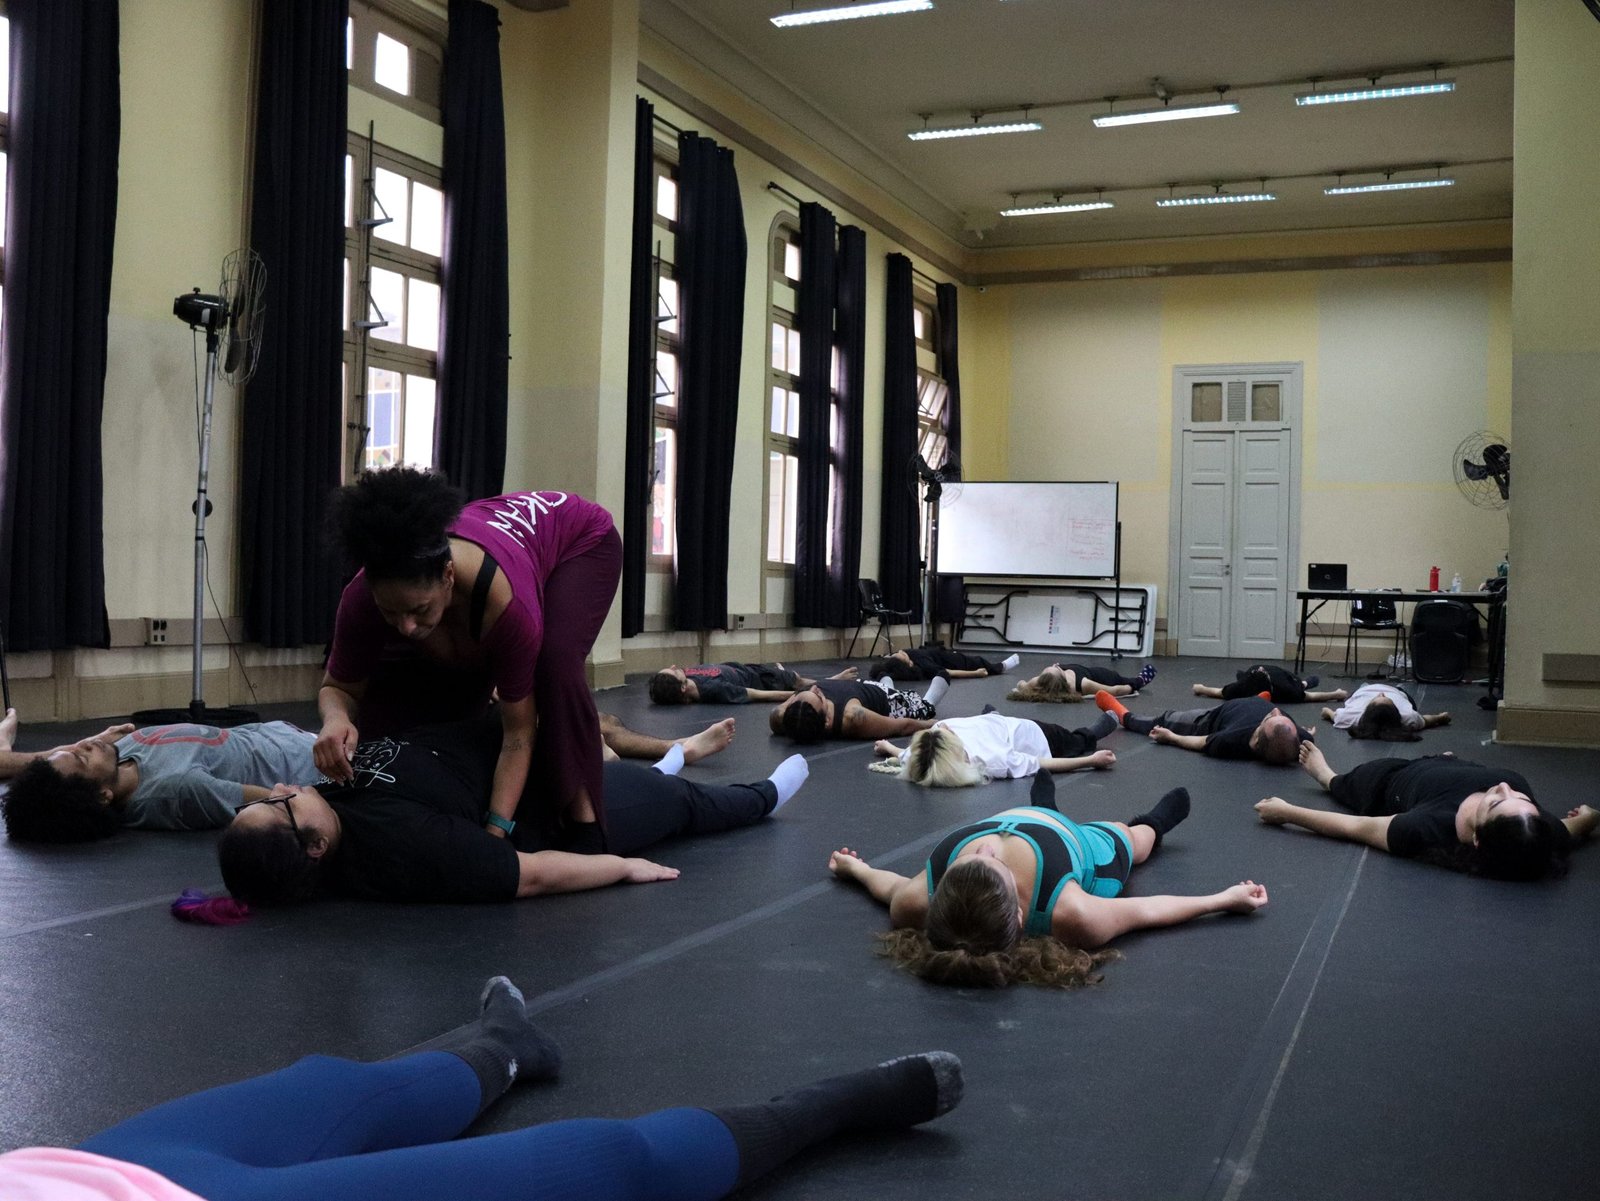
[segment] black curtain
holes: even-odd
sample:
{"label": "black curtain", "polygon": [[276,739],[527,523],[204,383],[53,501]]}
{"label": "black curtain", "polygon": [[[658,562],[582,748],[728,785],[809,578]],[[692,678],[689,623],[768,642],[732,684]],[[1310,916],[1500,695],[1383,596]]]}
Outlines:
{"label": "black curtain", "polygon": [[879,583],[888,608],[911,610],[917,620],[921,618],[918,492],[913,462],[917,451],[917,378],[911,260],[902,254],[887,255],[884,400]]}
{"label": "black curtain", "polygon": [[836,627],[850,626],[858,620],[863,494],[864,363],[866,328],[866,236],[862,228],[846,225],[839,229],[836,269],[837,279],[835,334],[839,357],[839,418],[834,439],[834,452],[838,473],[838,499],[832,519],[833,560],[829,572],[828,606],[825,624]]}
{"label": "black curtain", "polygon": [[653,243],[654,209],[654,107],[641,97],[636,102],[629,329],[622,529],[624,558],[621,591],[621,636],[633,637],[644,629],[646,577],[650,544],[649,513],[654,471],[654,352],[657,328]]}
{"label": "black curtain", "polygon": [[733,152],[689,130],[679,136],[678,220],[675,267],[680,292],[681,376],[677,486],[677,545],[674,625],[679,629],[717,629],[726,627],[730,505],[737,412],[747,246]]}
{"label": "black curtain", "polygon": [[826,626],[829,618],[829,583],[827,555],[833,530],[828,504],[831,450],[832,365],[836,292],[836,219],[828,208],[808,201],[800,205],[800,280],[797,302],[796,325],[800,335],[799,394],[800,399],[794,597],[795,626]]}
{"label": "black curtain", "polygon": [[115,0],[11,0],[9,207],[3,347],[0,357],[0,558],[6,642],[12,652],[109,644],[105,606],[101,428],[120,145],[119,18]]}
{"label": "black curtain", "polygon": [[435,442],[437,466],[473,500],[501,493],[505,460],[509,346],[508,253],[505,136],[497,9],[481,0],[450,0],[442,99],[444,224]]}
{"label": "black curtain", "polygon": [[262,6],[250,241],[267,267],[262,349],[256,375],[247,388],[242,412],[241,533],[244,615],[248,636],[266,646],[300,646],[328,640],[339,583],[322,537],[326,499],[340,481],[342,336],[344,161],[346,146],[345,0],[275,0]]}
{"label": "black curtain", "polygon": [[[936,354],[939,373],[946,383],[948,394],[943,425],[947,436],[946,479],[962,479],[961,454],[961,409],[958,352],[957,286],[949,282],[936,285]],[[963,576],[939,576],[934,609],[935,620],[941,622],[959,622],[964,614]]]}

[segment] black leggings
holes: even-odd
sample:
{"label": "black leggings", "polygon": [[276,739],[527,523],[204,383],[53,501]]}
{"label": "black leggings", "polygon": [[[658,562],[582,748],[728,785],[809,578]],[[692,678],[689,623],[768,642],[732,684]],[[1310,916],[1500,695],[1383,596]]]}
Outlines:
{"label": "black leggings", "polygon": [[554,832],[548,848],[587,854],[607,852],[628,858],[674,836],[717,833],[753,824],[770,814],[777,801],[777,788],[769,781],[730,785],[705,784],[665,774],[636,762],[621,760],[604,764],[606,795],[606,835],[603,845],[594,823],[576,824]]}
{"label": "black leggings", "polygon": [[942,647],[924,647],[920,648],[908,648],[907,653],[923,679],[948,678],[946,674],[949,669],[966,670],[985,670],[990,676],[1004,673],[1004,666],[996,661],[987,660],[977,655]]}
{"label": "black leggings", "polygon": [[1044,732],[1052,758],[1072,758],[1085,756],[1094,752],[1098,740],[1092,732],[1087,729],[1069,730],[1059,725],[1028,718]]}
{"label": "black leggings", "polygon": [[1253,696],[1265,691],[1270,693],[1270,699],[1276,704],[1298,704],[1306,701],[1306,689],[1302,681],[1281,668],[1269,665],[1256,665],[1236,673],[1236,682],[1221,687],[1221,697],[1225,700]]}
{"label": "black leggings", "polygon": [[1087,679],[1108,687],[1124,685],[1137,689],[1141,686],[1137,678],[1123,676],[1107,666],[1090,666],[1073,663],[1062,663],[1060,666],[1067,671],[1073,672],[1079,682],[1078,691],[1082,692],[1081,681]]}

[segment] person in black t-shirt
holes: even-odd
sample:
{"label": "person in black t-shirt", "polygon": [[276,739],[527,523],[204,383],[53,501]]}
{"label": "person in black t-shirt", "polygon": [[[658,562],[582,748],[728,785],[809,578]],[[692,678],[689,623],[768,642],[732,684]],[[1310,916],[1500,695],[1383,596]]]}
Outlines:
{"label": "person in black t-shirt", "polygon": [[1272,765],[1288,765],[1296,761],[1300,744],[1312,740],[1315,729],[1302,728],[1267,699],[1257,696],[1228,700],[1210,709],[1169,710],[1155,717],[1137,717],[1115,698],[1103,691],[1095,694],[1098,707],[1117,714],[1124,729],[1148,735],[1153,741],[1225,759],[1254,758]]}
{"label": "person in black t-shirt", "polygon": [[[728,662],[685,667],[675,664],[656,672],[646,688],[651,701],[658,704],[689,704],[694,703],[741,704],[753,701],[783,701],[797,689],[808,688],[816,682],[787,668],[780,663],[771,665]],[[856,667],[849,667],[829,679],[852,680],[858,675]]]}
{"label": "person in black t-shirt", "polygon": [[1414,759],[1386,758],[1366,762],[1345,773],[1335,773],[1319,748],[1308,742],[1299,752],[1302,766],[1349,814],[1296,806],[1278,797],[1265,798],[1254,807],[1263,822],[1273,825],[1293,824],[1322,835],[1356,842],[1406,858],[1420,858],[1449,867],[1506,880],[1534,880],[1560,873],[1574,843],[1589,838],[1600,824],[1600,810],[1581,804],[1559,820],[1538,804],[1526,779],[1518,773],[1446,755]]}
{"label": "person in black t-shirt", "polygon": [[1301,678],[1274,664],[1256,664],[1236,672],[1236,680],[1231,684],[1215,687],[1197,683],[1191,687],[1196,696],[1227,700],[1256,696],[1264,692],[1270,694],[1270,700],[1279,705],[1345,699],[1350,695],[1344,689],[1314,690],[1321,678],[1314,676]]}
{"label": "person in black t-shirt", "polygon": [[751,785],[702,785],[665,773],[682,764],[677,750],[654,769],[626,760],[609,761],[603,768],[610,802],[603,836],[597,824],[570,821],[540,825],[536,815],[515,822],[504,840],[483,830],[501,737],[499,721],[489,718],[419,731],[404,740],[382,739],[362,743],[352,761],[355,777],[351,784],[302,789],[279,785],[267,800],[243,807],[217,846],[223,878],[234,898],[250,903],[287,903],[311,899],[323,891],[360,898],[444,902],[501,901],[550,893],[675,879],[678,871],[635,856],[644,849],[671,836],[729,830],[761,820],[794,795],[807,774],[803,758],[793,755],[767,780]]}

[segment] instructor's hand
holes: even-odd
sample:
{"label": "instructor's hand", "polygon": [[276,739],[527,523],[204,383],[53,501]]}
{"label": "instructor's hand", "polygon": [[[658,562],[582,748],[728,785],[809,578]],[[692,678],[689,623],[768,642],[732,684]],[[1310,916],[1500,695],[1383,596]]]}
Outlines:
{"label": "instructor's hand", "polygon": [[359,735],[355,726],[344,718],[331,718],[324,725],[313,747],[313,759],[315,767],[328,778],[337,782],[346,782],[354,778],[351,757],[359,742]]}

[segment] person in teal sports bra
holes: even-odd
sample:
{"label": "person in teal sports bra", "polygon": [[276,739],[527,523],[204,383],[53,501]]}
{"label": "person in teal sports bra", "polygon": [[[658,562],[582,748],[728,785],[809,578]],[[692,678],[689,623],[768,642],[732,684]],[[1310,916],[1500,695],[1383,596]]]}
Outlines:
{"label": "person in teal sports bra", "polygon": [[1128,931],[1178,924],[1210,913],[1251,913],[1268,903],[1266,886],[1247,880],[1210,896],[1121,896],[1133,867],[1147,860],[1163,836],[1187,816],[1190,802],[1186,789],[1169,791],[1150,811],[1126,822],[1074,822],[1055,810],[1049,775],[1036,776],[1033,805],[1013,808],[953,830],[940,841],[917,877],[906,877],[871,865],[847,846],[831,854],[829,868],[836,877],[855,882],[889,909],[893,932],[883,937],[882,953],[927,980],[961,986],[1001,987],[1020,982],[1070,989],[1098,981],[1095,968],[1117,955],[1102,948]]}

